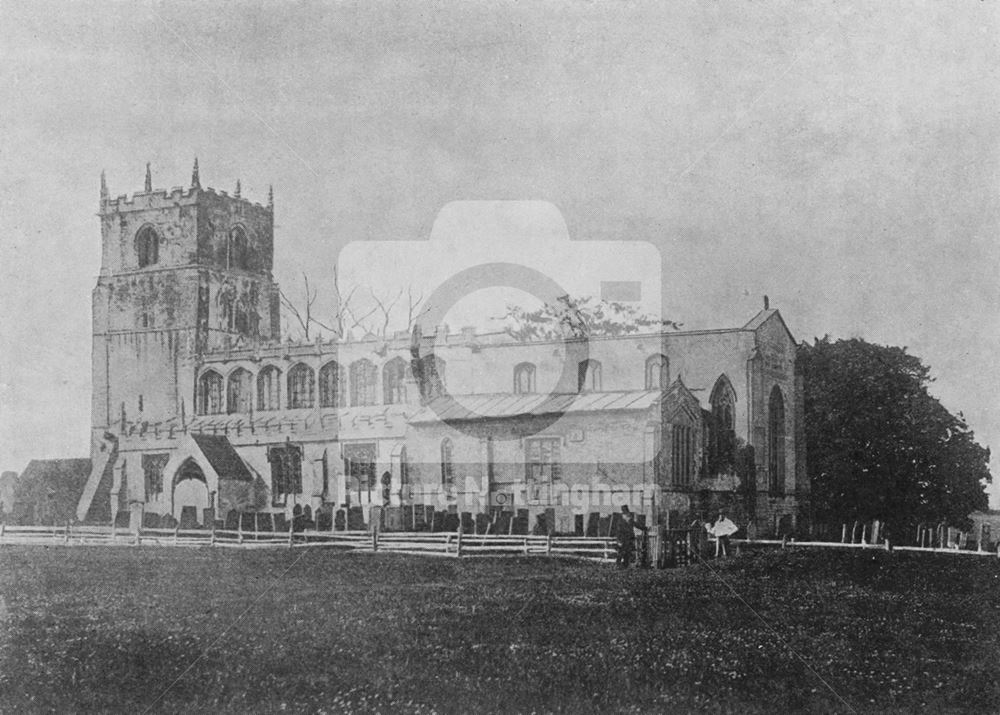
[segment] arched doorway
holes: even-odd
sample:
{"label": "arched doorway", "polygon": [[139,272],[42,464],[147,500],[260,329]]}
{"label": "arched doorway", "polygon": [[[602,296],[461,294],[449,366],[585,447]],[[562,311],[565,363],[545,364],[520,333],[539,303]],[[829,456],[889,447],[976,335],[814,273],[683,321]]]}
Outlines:
{"label": "arched doorway", "polygon": [[195,523],[202,524],[204,511],[211,505],[207,481],[201,468],[193,459],[188,459],[181,466],[176,473],[173,484],[172,515],[184,526],[193,519]]}

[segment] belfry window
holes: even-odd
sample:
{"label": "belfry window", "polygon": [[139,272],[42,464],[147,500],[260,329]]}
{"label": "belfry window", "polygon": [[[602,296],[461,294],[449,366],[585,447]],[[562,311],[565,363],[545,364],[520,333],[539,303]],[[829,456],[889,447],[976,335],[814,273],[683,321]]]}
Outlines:
{"label": "belfry window", "polygon": [[244,270],[250,270],[250,255],[249,242],[246,231],[243,227],[238,225],[232,229],[229,236],[228,257],[229,267]]}
{"label": "belfry window", "polygon": [[399,357],[395,357],[386,363],[383,368],[383,390],[384,404],[401,404],[406,402],[406,387],[405,382],[408,372],[408,366],[406,361]]}
{"label": "belfry window", "polygon": [[198,391],[198,413],[204,415],[222,414],[223,410],[223,377],[212,369],[203,374],[199,380]]}
{"label": "belfry window", "polygon": [[259,374],[257,379],[258,395],[258,410],[265,411],[276,410],[280,409],[281,401],[281,373],[279,369],[273,365],[265,367]]}
{"label": "belfry window", "polygon": [[319,374],[320,407],[326,408],[345,407],[346,391],[343,382],[344,376],[339,364],[334,360],[321,367]]}
{"label": "belfry window", "polygon": [[290,369],[288,375],[288,409],[312,408],[314,404],[314,371],[307,365],[300,363]]}
{"label": "belfry window", "polygon": [[252,374],[244,368],[238,368],[229,375],[227,382],[227,413],[247,413],[251,411],[253,395],[252,382]]}
{"label": "belfry window", "polygon": [[421,357],[418,365],[420,370],[419,383],[421,394],[425,399],[431,399],[441,396],[445,393],[445,374],[446,362],[432,353]]}
{"label": "belfry window", "polygon": [[147,225],[141,228],[138,232],[135,239],[135,247],[137,255],[138,267],[142,268],[156,264],[158,261],[158,250],[159,238],[156,232],[152,227]]}
{"label": "belfry window", "polygon": [[355,406],[376,405],[377,370],[374,364],[368,360],[363,358],[351,364],[349,369],[350,379],[351,405]]}

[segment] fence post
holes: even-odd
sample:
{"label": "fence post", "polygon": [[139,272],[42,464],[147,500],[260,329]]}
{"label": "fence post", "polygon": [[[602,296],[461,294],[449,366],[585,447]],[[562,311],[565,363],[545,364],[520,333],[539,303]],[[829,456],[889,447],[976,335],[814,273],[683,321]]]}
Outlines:
{"label": "fence post", "polygon": [[[0,543],[4,542],[3,541],[4,534],[5,530],[5,524],[4,522],[0,522]],[[998,550],[998,556],[1000,556],[1000,550]]]}
{"label": "fence post", "polygon": [[177,526],[175,526],[173,540],[174,545],[178,545],[177,544],[179,540],[179,522]]}
{"label": "fence post", "polygon": [[977,550],[980,554],[984,551],[983,546],[985,523],[981,523],[980,526],[978,541],[977,546]]}
{"label": "fence post", "polygon": [[377,553],[378,547],[378,532],[377,528],[372,528],[372,551]]}
{"label": "fence post", "polygon": [[868,542],[867,540],[868,534],[868,524],[866,523],[862,525],[861,544],[865,546]]}
{"label": "fence post", "polygon": [[244,539],[242,527],[242,514],[238,512],[237,525],[237,535],[238,539],[237,544],[244,544]]}
{"label": "fence post", "polygon": [[858,523],[855,519],[852,529],[851,536],[851,543],[857,543],[857,533]]}
{"label": "fence post", "polygon": [[456,556],[460,558],[462,555],[462,547],[463,533],[462,524],[460,523],[458,528],[456,542]]}
{"label": "fence post", "polygon": [[141,525],[136,528],[134,543],[136,546],[140,546],[142,541]]}
{"label": "fence post", "polygon": [[525,536],[523,542],[523,547],[524,555],[528,555],[529,553],[529,545],[528,538],[529,537]]}
{"label": "fence post", "polygon": [[[289,523],[288,536],[288,547],[292,548],[293,544],[294,526],[294,519]],[[256,535],[256,529],[255,532]]]}
{"label": "fence post", "polygon": [[216,536],[215,523],[213,518],[212,526],[210,533],[210,546],[214,546],[216,542]]}
{"label": "fence post", "polygon": [[546,555],[551,555],[552,543],[552,536],[549,532],[546,537]]}
{"label": "fence post", "polygon": [[67,520],[64,537],[64,544],[68,546],[70,539],[70,522],[71,521]]}

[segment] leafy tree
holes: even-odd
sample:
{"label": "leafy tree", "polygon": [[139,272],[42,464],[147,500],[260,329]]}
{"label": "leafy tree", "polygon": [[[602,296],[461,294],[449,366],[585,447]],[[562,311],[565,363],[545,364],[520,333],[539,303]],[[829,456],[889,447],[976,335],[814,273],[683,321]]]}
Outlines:
{"label": "leafy tree", "polygon": [[927,389],[932,380],[928,367],[904,348],[875,345],[859,339],[833,341],[828,337],[799,346],[798,363],[804,375],[806,449],[816,517],[827,523],[879,519],[898,529],[905,529],[922,522],[946,522],[959,528],[969,528],[968,513],[988,507],[984,486],[991,481],[988,450],[977,443],[962,414],[952,415]]}
{"label": "leafy tree", "polygon": [[637,307],[625,303],[601,300],[595,302],[592,297],[575,298],[565,295],[557,298],[555,303],[547,303],[537,310],[529,311],[519,306],[508,305],[506,314],[499,319],[507,321],[505,331],[518,341],[553,340],[569,337],[618,336],[649,330],[678,329],[682,324],[640,312]]}

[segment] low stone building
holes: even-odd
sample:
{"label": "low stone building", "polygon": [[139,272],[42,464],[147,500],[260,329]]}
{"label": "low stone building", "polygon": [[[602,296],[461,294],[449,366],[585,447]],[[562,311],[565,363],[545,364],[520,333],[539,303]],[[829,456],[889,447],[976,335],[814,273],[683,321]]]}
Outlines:
{"label": "low stone building", "polygon": [[200,186],[196,167],[190,188],[135,193],[112,200],[102,182],[100,209],[104,258],[94,297],[92,469],[77,510],[80,519],[127,518],[136,525],[149,513],[204,522],[233,512],[316,513],[352,507],[398,507],[433,506],[440,512],[481,514],[496,525],[496,513],[510,512],[552,531],[580,532],[589,513],[608,514],[627,502],[650,522],[678,524],[725,510],[744,523],[752,519],[763,532],[803,517],[808,506],[801,418],[801,382],[795,371],[795,342],[778,311],[767,306],[742,327],[516,343],[507,334],[439,331],[433,335],[400,334],[351,342],[281,343],[276,286],[273,281],[273,199],[263,206]]}

